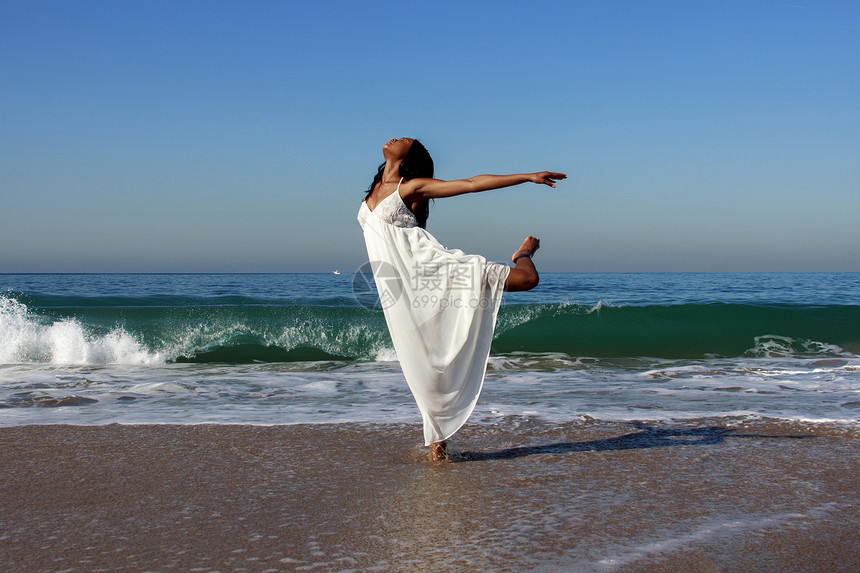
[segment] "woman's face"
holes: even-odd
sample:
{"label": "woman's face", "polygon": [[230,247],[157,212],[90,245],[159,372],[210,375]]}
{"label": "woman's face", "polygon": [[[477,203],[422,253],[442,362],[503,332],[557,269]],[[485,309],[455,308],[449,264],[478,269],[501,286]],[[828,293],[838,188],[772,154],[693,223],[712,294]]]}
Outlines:
{"label": "woman's face", "polygon": [[410,138],[393,138],[383,145],[383,155],[386,160],[402,160],[408,153],[412,145],[413,140]]}

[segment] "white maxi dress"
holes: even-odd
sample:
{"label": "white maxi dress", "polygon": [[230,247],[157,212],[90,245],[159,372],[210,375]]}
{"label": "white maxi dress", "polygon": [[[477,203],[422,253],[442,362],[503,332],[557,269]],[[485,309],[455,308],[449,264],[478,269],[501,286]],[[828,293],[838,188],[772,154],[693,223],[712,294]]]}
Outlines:
{"label": "white maxi dress", "polygon": [[490,348],[504,285],[510,270],[506,265],[489,262],[483,257],[445,248],[427,231],[417,226],[417,219],[401,199],[399,183],[397,191],[379,202],[373,211],[362,201],[358,215],[380,300],[396,353],[407,382],[422,415],[425,445],[447,439],[462,427],[474,409],[484,381]]}

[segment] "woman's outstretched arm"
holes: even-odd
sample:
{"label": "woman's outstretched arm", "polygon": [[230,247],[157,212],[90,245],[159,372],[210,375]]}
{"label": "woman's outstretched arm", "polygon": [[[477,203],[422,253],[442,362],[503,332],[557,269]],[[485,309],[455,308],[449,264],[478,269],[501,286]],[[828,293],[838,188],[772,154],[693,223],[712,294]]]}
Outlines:
{"label": "woman's outstretched arm", "polygon": [[442,180],[425,178],[416,178],[404,183],[401,188],[401,196],[405,199],[410,198],[415,201],[442,198],[508,187],[528,182],[544,184],[554,188],[557,180],[566,179],[566,174],[544,171],[535,173],[504,175],[480,175],[466,179],[446,181]]}

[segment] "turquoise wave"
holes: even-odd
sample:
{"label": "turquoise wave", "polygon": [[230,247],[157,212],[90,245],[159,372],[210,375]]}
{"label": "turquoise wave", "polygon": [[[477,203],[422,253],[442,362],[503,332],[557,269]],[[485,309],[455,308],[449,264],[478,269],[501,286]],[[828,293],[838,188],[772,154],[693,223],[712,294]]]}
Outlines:
{"label": "turquoise wave", "polygon": [[[360,307],[341,297],[310,305],[285,304],[279,300],[236,297],[189,298],[185,297],[28,297],[0,294],[0,364],[31,362],[86,364],[192,362],[213,363],[292,362],[328,360],[386,360],[395,359],[382,311]],[[860,353],[860,306],[839,305],[829,306],[718,304],[690,304],[639,306],[528,304],[501,307],[492,353],[562,353],[570,356],[611,357],[691,358],[797,354],[810,356]]]}
{"label": "turquoise wave", "polygon": [[573,356],[695,358],[714,356],[740,356],[744,355],[856,353],[860,351],[860,306],[816,306],[716,304],[685,304],[665,306],[592,307],[553,305],[538,307],[525,306],[502,314],[493,350],[498,353],[523,352],[560,352]]}

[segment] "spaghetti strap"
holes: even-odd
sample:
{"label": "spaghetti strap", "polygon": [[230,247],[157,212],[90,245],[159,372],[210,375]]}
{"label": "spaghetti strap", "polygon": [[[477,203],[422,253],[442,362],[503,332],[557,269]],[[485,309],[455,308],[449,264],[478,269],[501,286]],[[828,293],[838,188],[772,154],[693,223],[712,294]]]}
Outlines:
{"label": "spaghetti strap", "polygon": [[401,185],[404,179],[405,178],[401,177],[396,189],[396,193],[400,194],[399,193],[400,185]]}

